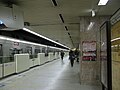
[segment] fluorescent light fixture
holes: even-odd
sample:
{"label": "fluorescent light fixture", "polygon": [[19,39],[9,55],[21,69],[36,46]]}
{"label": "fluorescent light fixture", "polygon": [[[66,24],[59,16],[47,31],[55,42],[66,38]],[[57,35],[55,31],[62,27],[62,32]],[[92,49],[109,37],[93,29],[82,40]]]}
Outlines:
{"label": "fluorescent light fixture", "polygon": [[0,36],[0,39],[9,41],[22,43],[34,45],[39,46],[48,47],[45,45],[39,44],[31,42],[20,40],[12,38],[11,38]]}
{"label": "fluorescent light fixture", "polygon": [[4,24],[3,23],[0,19],[0,24]]}
{"label": "fluorescent light fixture", "polygon": [[98,4],[99,5],[106,5],[109,0],[100,0]]}
{"label": "fluorescent light fixture", "polygon": [[114,47],[118,47],[118,45],[114,45]]}
{"label": "fluorescent light fixture", "polygon": [[[10,38],[2,36],[0,36],[0,39],[9,41],[22,43],[27,44],[29,44],[39,46],[47,47],[47,45],[44,45],[35,43],[22,40],[14,39],[15,38]],[[56,49],[66,51],[70,51],[65,49],[55,47],[49,46],[48,47]]]}
{"label": "fluorescent light fixture", "polygon": [[59,50],[68,51],[70,51],[65,49],[55,47],[49,46],[48,47]]}
{"label": "fluorescent light fixture", "polygon": [[118,40],[120,40],[120,37],[114,39],[112,39],[111,42]]}
{"label": "fluorescent light fixture", "polygon": [[94,24],[94,22],[90,22],[89,26],[88,26],[87,30],[91,30]]}
{"label": "fluorescent light fixture", "polygon": [[92,13],[92,17],[96,16],[95,15],[95,11],[93,10],[90,12]]}
{"label": "fluorescent light fixture", "polygon": [[105,43],[103,41],[102,45],[103,47]]}
{"label": "fluorescent light fixture", "polygon": [[24,30],[37,36],[41,37],[54,43],[58,44],[62,46],[70,49],[70,48],[66,46],[54,41],[46,37],[34,32],[26,28],[23,28],[23,30]]}
{"label": "fluorescent light fixture", "polygon": [[112,47],[116,47],[120,46],[120,45],[114,45],[110,47],[114,48]]}
{"label": "fluorescent light fixture", "polygon": [[51,1],[55,7],[56,5],[57,7],[57,4],[56,0],[51,0]]}
{"label": "fluorescent light fixture", "polygon": [[110,46],[113,48],[115,46]]}

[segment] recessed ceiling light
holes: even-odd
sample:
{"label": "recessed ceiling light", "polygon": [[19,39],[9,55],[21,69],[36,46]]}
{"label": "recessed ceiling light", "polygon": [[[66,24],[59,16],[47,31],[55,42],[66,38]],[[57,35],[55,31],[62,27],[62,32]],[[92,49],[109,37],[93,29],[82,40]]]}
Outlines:
{"label": "recessed ceiling light", "polygon": [[98,4],[99,5],[106,5],[109,0],[100,0]]}
{"label": "recessed ceiling light", "polygon": [[54,6],[57,6],[57,4],[56,0],[51,0]]}
{"label": "recessed ceiling light", "polygon": [[90,11],[92,12],[92,17],[96,16],[95,15],[95,11],[94,10]]}
{"label": "recessed ceiling light", "polygon": [[95,23],[96,22],[90,22],[89,26],[88,26],[87,30],[91,30],[93,27]]}
{"label": "recessed ceiling light", "polygon": [[60,20],[61,18],[62,23],[64,23],[64,20],[62,14],[59,14]]}
{"label": "recessed ceiling light", "polygon": [[4,24],[3,23],[0,19],[0,24]]}

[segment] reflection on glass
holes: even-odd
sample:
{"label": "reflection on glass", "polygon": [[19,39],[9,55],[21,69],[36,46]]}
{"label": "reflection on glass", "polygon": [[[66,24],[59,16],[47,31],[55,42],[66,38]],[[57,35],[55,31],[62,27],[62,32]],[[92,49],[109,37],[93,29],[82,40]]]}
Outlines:
{"label": "reflection on glass", "polygon": [[38,55],[36,54],[32,56],[35,58],[37,58]]}
{"label": "reflection on glass", "polygon": [[29,58],[31,59],[35,56],[32,55],[32,47],[28,46],[27,46],[25,51],[27,51],[25,52],[29,54]]}
{"label": "reflection on glass", "polygon": [[7,57],[3,57],[3,63],[14,62],[14,57],[13,56],[9,57],[5,56]]}
{"label": "reflection on glass", "polygon": [[32,59],[34,58],[34,55],[29,55],[29,58]]}
{"label": "reflection on glass", "polygon": [[[112,90],[120,90],[120,39],[110,42],[113,44],[111,44],[112,56]],[[120,20],[119,22],[113,25],[112,27],[111,34],[111,38],[112,40],[120,37],[120,32],[119,34],[120,30]]]}
{"label": "reflection on glass", "polygon": [[2,64],[2,57],[0,57],[0,64]]}
{"label": "reflection on glass", "polygon": [[37,58],[38,54],[39,52],[40,54],[40,49],[38,48],[35,49],[34,58]]}
{"label": "reflection on glass", "polygon": [[43,47],[42,49],[42,53],[45,53],[46,47]]}
{"label": "reflection on glass", "polygon": [[2,48],[2,44],[0,44],[0,63],[1,65],[3,61],[2,60],[3,52]]}
{"label": "reflection on glass", "polygon": [[104,86],[104,87],[108,88],[108,87],[107,83],[108,85],[107,80],[107,34],[106,30],[107,30],[106,26],[106,22],[101,28],[101,29],[100,33],[101,31],[100,38],[100,56],[101,66],[100,64],[101,68],[101,81]]}

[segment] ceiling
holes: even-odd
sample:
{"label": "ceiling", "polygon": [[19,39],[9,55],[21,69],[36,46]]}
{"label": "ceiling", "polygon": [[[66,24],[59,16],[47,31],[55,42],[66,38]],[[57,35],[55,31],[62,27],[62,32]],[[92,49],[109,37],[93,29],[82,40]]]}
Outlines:
{"label": "ceiling", "polygon": [[[18,5],[23,10],[24,14],[24,22],[29,22],[32,29],[30,29],[38,33],[56,41],[65,45],[69,47],[78,47],[80,34],[80,21],[79,17],[82,16],[91,16],[91,11],[92,9],[96,11],[97,16],[104,15],[112,15],[119,7],[120,9],[120,0],[109,0],[109,1],[106,6],[97,6],[97,3],[100,1],[98,0],[0,0],[1,4],[6,6],[8,2],[11,3]],[[57,5],[54,5],[52,1],[56,1]]]}

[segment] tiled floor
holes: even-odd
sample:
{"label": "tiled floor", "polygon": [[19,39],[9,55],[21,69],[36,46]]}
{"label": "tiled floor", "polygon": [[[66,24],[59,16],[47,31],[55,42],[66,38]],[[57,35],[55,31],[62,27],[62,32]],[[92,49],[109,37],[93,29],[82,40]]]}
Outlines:
{"label": "tiled floor", "polygon": [[78,75],[79,69],[79,64],[77,63],[75,63],[73,67],[70,67],[70,64],[68,58],[66,57],[62,63],[61,60],[56,60],[52,62],[46,64],[32,69],[26,72],[16,75],[10,77],[0,81],[0,90],[101,90],[99,86],[92,86],[84,85],[80,85],[79,80],[79,73]]}

